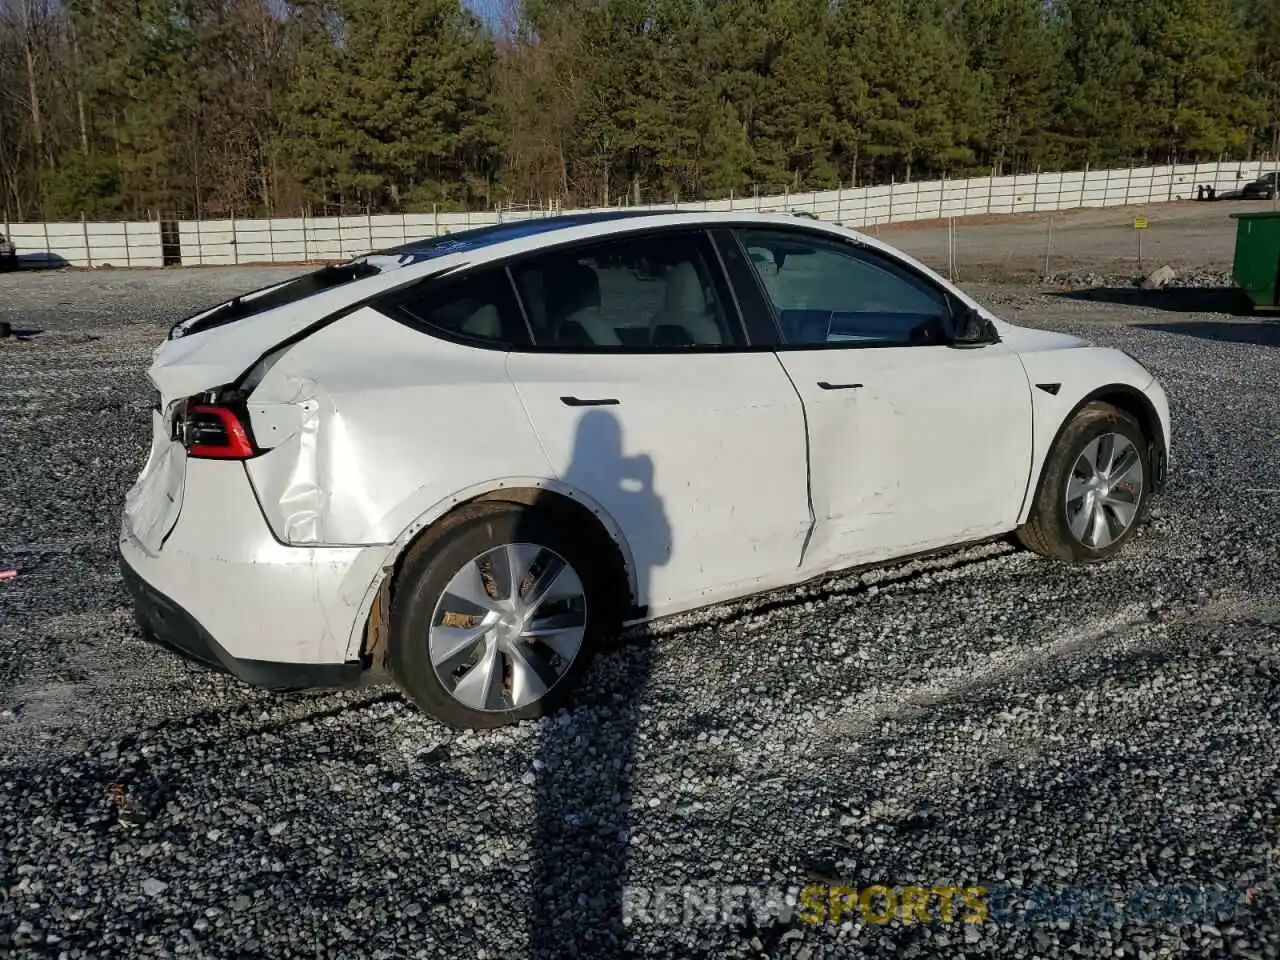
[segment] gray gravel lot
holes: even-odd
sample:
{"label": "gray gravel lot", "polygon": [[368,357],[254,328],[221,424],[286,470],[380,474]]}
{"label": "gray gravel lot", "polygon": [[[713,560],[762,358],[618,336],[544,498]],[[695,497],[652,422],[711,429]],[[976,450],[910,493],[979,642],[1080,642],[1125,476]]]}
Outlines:
{"label": "gray gravel lot", "polygon": [[[41,335],[0,342],[0,563],[19,577],[0,584],[0,951],[11,957],[695,957],[978,956],[1047,957],[1280,956],[1280,341],[1276,327],[1191,308],[1174,293],[1138,306],[1127,296],[1005,286],[974,288],[1013,321],[1073,332],[1131,351],[1165,381],[1175,413],[1173,484],[1122,559],[1088,570],[1052,564],[1000,543],[828,582],[672,621],[595,663],[573,713],[497,733],[450,735],[385,688],[281,698],[188,666],[138,639],[114,565],[119,505],[144,456],[148,421],[144,370],[168,323],[186,312],[285,275],[283,270],[49,272],[0,276],[0,319]],[[935,900],[926,923],[870,923],[859,909],[822,924],[752,909],[752,899],[816,884],[986,887],[987,923],[941,922]],[[746,906],[729,917],[657,909],[658,888],[691,888],[705,900]],[[622,900],[649,913],[622,914]]]}
{"label": "gray gravel lot", "polygon": [[[1233,201],[1187,202],[1128,207],[1096,208],[1047,213],[957,219],[955,241],[958,278],[971,281],[980,278],[1020,281],[1035,279],[1045,272],[1046,252],[1049,256],[1049,273],[1086,268],[1126,277],[1148,272],[1165,263],[1180,271],[1231,266],[1238,223],[1230,214],[1273,210],[1271,201]],[[945,224],[903,223],[872,229],[874,233],[944,273],[947,263],[947,232]],[[1138,216],[1146,218],[1149,226],[1142,233],[1142,267],[1138,260],[1138,234],[1133,225]]]}

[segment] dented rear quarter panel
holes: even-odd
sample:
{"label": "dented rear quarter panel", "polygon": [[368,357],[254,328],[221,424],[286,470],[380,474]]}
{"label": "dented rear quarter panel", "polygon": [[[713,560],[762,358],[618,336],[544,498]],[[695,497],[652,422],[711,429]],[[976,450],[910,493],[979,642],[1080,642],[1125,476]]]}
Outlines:
{"label": "dented rear quarter panel", "polygon": [[247,463],[248,474],[271,528],[284,543],[336,545],[392,544],[424,513],[489,477],[495,487],[512,478],[550,478],[553,474],[505,370],[505,353],[455,344],[418,332],[365,306],[291,347],[274,365],[250,397],[249,410],[255,436],[274,436],[274,448]]}
{"label": "dented rear quarter panel", "polygon": [[591,510],[619,546],[635,591],[634,566],[626,538],[615,520],[599,503],[556,478],[507,372],[505,352],[458,345],[414,330],[366,306],[287,349],[250,396],[248,408],[255,436],[272,450],[245,463],[247,475],[269,526],[281,543],[292,546],[372,547],[343,580],[342,601],[354,612],[346,657],[352,660],[360,649],[364,624],[385,576],[414,537],[461,503],[504,488],[543,489],[574,498]]}

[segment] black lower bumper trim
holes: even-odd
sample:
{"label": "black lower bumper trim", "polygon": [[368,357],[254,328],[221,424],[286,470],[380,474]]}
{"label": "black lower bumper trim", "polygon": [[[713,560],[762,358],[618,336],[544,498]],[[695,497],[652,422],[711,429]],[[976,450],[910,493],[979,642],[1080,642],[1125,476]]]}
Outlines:
{"label": "black lower bumper trim", "polygon": [[1168,486],[1168,466],[1167,455],[1163,444],[1151,444],[1149,459],[1152,466],[1152,493],[1162,493]]}
{"label": "black lower bumper trim", "polygon": [[252,685],[279,692],[317,689],[350,688],[360,685],[365,670],[360,662],[329,664],[286,663],[236,658],[219,645],[197,620],[179,605],[144,581],[121,555],[120,568],[123,581],[134,602],[135,617],[145,637],[151,641],[202,665],[231,674]]}

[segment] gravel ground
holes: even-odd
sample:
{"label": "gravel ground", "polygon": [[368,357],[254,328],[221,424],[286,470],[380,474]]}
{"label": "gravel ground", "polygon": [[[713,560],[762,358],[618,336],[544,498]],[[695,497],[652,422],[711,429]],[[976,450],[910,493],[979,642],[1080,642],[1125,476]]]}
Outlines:
{"label": "gravel ground", "polygon": [[[0,341],[0,566],[20,573],[0,586],[0,951],[10,957],[558,957],[1113,956],[1280,956],[1280,386],[1278,328],[1184,306],[1173,292],[1150,303],[1063,288],[991,286],[976,290],[1013,321],[1065,330],[1130,350],[1165,381],[1175,414],[1173,481],[1149,524],[1118,561],[1086,570],[1054,565],[1000,542],[673,620],[596,662],[572,713],[497,733],[450,735],[385,688],[282,698],[188,666],[142,642],[133,628],[113,559],[119,504],[143,459],[148,421],[144,369],[168,322],[193,309],[283,276],[278,268],[157,272],[50,272],[0,276],[0,320],[40,335]],[[823,918],[811,910],[869,886],[974,887],[987,921],[965,924],[961,904],[945,923],[938,892],[927,901],[928,923],[874,923],[881,899]],[[797,911],[768,901],[801,895]]]}

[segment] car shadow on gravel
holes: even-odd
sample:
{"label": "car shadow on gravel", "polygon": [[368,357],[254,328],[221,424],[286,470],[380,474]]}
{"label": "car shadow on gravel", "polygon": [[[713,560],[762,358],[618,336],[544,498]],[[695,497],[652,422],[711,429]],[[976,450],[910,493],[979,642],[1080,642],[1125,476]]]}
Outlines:
{"label": "car shadow on gravel", "polygon": [[1196,314],[1215,313],[1242,316],[1250,315],[1250,305],[1246,296],[1236,287],[1180,287],[1172,286],[1156,290],[1145,290],[1135,286],[1127,287],[1103,287],[1055,292],[1052,296],[1078,301],[1104,303],[1176,313],[1191,313]]}
{"label": "car shadow on gravel", "polygon": [[[641,696],[648,682],[655,650],[652,638],[641,629],[621,649],[597,651],[614,654],[597,667],[608,674],[606,701],[596,700],[541,720],[534,765],[536,813],[531,847],[532,877],[529,911],[529,956],[538,960],[619,955],[625,951],[624,900],[633,825],[631,811]],[[645,454],[626,455],[621,422],[608,410],[592,409],[578,421],[571,461],[562,479],[574,489],[617,489],[609,499],[609,509],[632,529],[647,531],[632,543],[631,559],[638,588],[637,604],[647,605],[650,572],[670,560],[671,532],[661,499],[655,493],[653,460]]]}
{"label": "car shadow on gravel", "polygon": [[54,270],[64,269],[71,266],[70,262],[57,253],[45,251],[40,252],[22,253],[18,254],[16,269],[23,271]]}
{"label": "car shadow on gravel", "polygon": [[1193,321],[1135,325],[1140,329],[1176,334],[1205,340],[1276,347],[1280,345],[1280,320],[1259,320],[1254,322],[1244,321],[1231,322]]}
{"label": "car shadow on gravel", "polygon": [[4,321],[0,321],[0,340],[7,340],[11,338],[15,340],[24,341],[29,340],[42,334],[45,331],[35,328],[15,328],[9,323]]}

